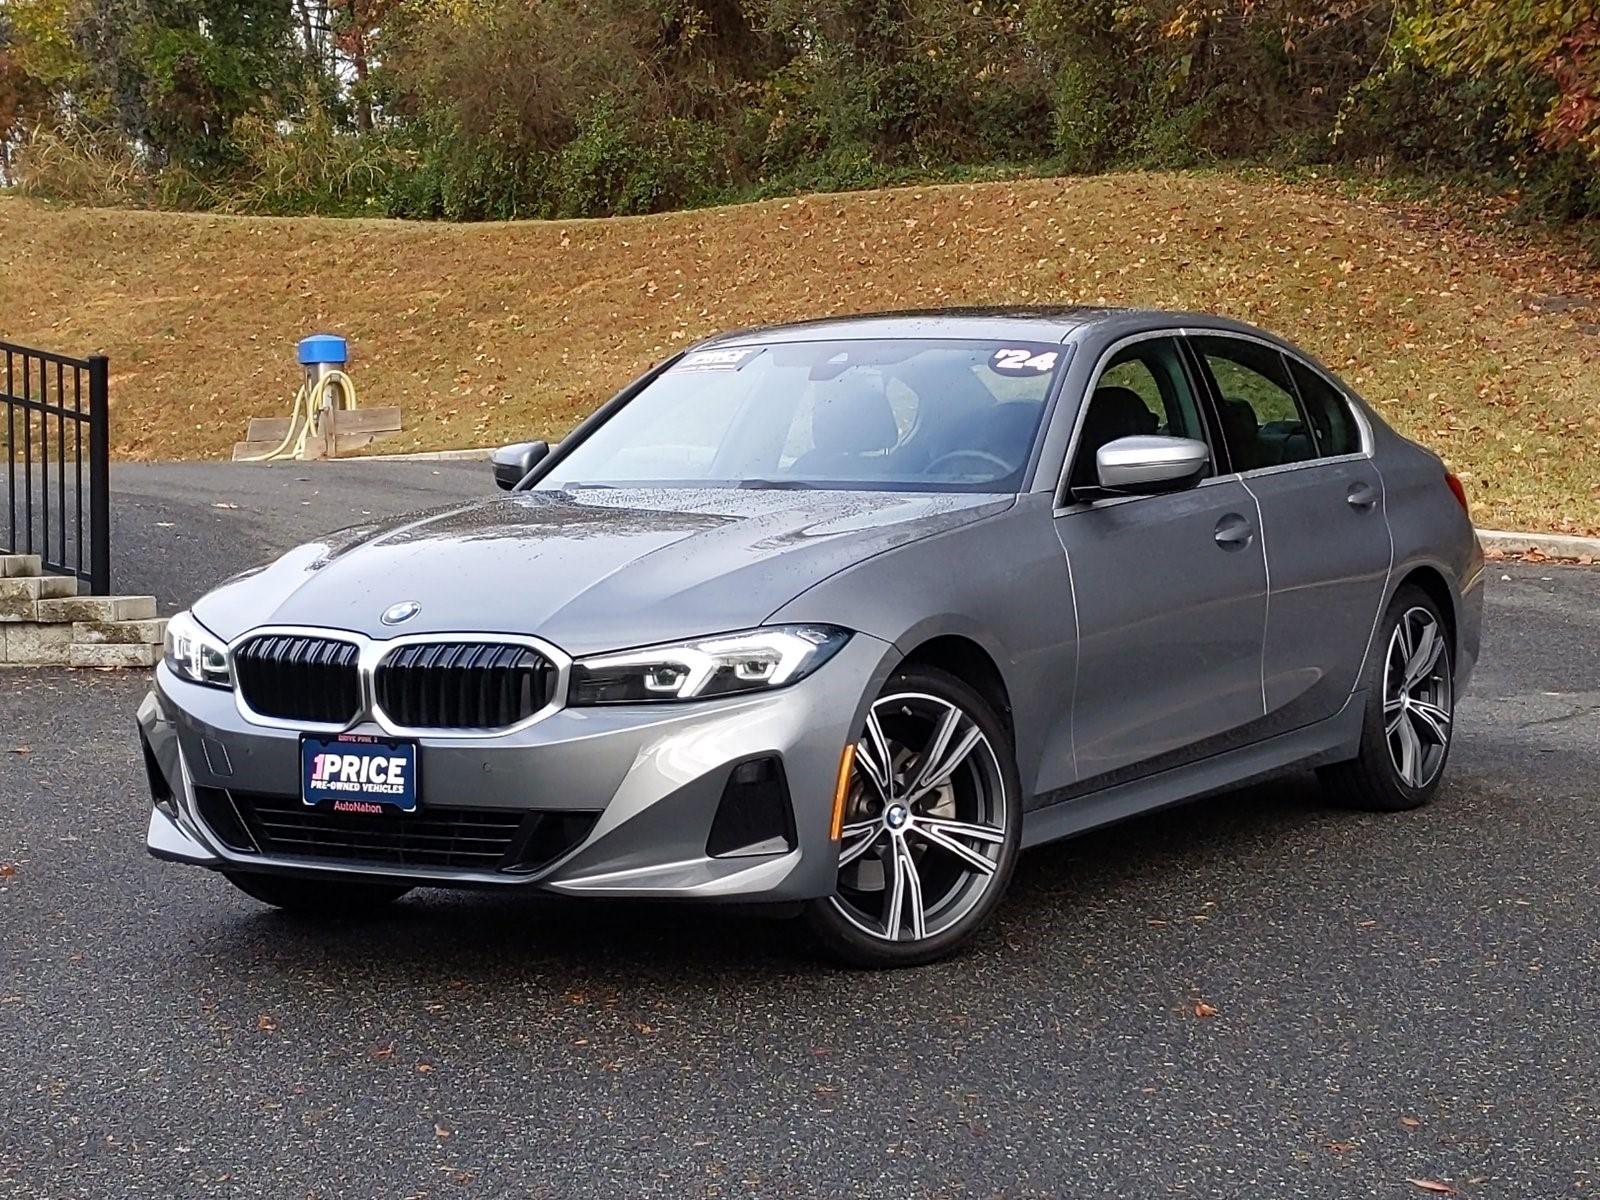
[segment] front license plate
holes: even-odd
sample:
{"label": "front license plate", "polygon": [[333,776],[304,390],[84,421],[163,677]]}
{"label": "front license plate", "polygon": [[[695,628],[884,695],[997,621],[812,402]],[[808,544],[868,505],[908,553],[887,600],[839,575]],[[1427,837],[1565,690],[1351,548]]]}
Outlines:
{"label": "front license plate", "polygon": [[302,797],[306,805],[327,807],[336,812],[373,814],[396,810],[409,813],[417,809],[417,750],[416,743],[355,734],[321,736],[306,734],[301,737]]}

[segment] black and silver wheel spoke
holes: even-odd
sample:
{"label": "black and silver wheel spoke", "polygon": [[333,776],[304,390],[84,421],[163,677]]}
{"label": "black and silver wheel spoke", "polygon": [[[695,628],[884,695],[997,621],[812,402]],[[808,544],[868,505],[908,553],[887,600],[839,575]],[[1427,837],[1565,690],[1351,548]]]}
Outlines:
{"label": "black and silver wheel spoke", "polygon": [[880,820],[869,820],[846,825],[843,829],[841,839],[841,848],[839,864],[841,868],[855,861],[873,847],[884,831]]}
{"label": "black and silver wheel spoke", "polygon": [[943,785],[950,779],[983,737],[977,725],[959,709],[951,708],[941,722],[932,742],[920,758],[920,765],[907,793],[908,802],[915,803],[930,791]]}
{"label": "black and silver wheel spoke", "polygon": [[886,804],[891,799],[893,759],[875,708],[868,714],[864,738],[858,743],[856,754],[856,764]]}
{"label": "black and silver wheel spoke", "polygon": [[840,840],[838,889],[831,904],[858,929],[886,942],[922,941],[955,925],[981,901],[998,871],[1007,839],[1005,783],[999,760],[981,726],[962,708],[938,696],[921,693],[885,695],[872,706],[856,750],[855,774]]}
{"label": "black and silver wheel spoke", "polygon": [[1441,707],[1427,702],[1414,700],[1410,708],[1410,713],[1415,724],[1428,730],[1436,744],[1443,746],[1448,743],[1451,715]]}
{"label": "black and silver wheel spoke", "polygon": [[1390,638],[1384,676],[1383,720],[1391,761],[1402,782],[1413,788],[1424,788],[1440,773],[1449,746],[1453,712],[1449,657],[1444,633],[1435,617],[1426,608],[1414,607],[1402,614]]}
{"label": "black and silver wheel spoke", "polygon": [[898,940],[905,929],[913,939],[919,940],[926,936],[926,915],[921,882],[916,863],[903,836],[891,835],[889,849],[892,859],[888,906],[885,913],[884,924],[885,936],[890,940]]}
{"label": "black and silver wheel spoke", "polygon": [[960,822],[921,819],[914,824],[914,831],[930,844],[947,852],[982,874],[993,874],[999,863],[959,841],[962,836],[998,845],[1003,841],[1003,833],[985,826],[975,826]]}

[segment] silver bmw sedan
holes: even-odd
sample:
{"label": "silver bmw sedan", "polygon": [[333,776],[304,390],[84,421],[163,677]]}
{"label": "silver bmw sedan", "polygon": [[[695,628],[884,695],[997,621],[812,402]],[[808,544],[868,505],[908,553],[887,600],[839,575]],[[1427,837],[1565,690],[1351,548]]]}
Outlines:
{"label": "silver bmw sedan", "polygon": [[1460,483],[1433,454],[1395,434],[1351,389],[1294,346],[1245,324],[1198,314],[1099,309],[929,311],[826,320],[716,336],[655,367],[601,407],[553,450],[536,441],[500,450],[493,471],[508,494],[332,534],[232,579],[171,621],[163,664],[137,718],[153,797],[147,846],[159,858],[207,866],[264,903],[332,917],[390,902],[416,886],[530,888],[563,895],[757,902],[802,919],[824,950],[858,965],[927,963],[966,942],[997,908],[1020,850],[1294,765],[1318,768],[1332,801],[1390,812],[1426,803],[1441,784],[1459,696],[1478,654],[1483,560]]}

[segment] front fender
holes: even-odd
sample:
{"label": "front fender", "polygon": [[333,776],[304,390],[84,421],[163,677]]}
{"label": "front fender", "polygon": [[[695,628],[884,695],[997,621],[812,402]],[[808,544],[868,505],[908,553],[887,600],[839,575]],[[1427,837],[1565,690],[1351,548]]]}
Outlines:
{"label": "front fender", "polygon": [[1039,771],[1052,735],[1067,729],[1077,637],[1069,574],[1051,523],[1051,497],[1028,495],[1000,514],[871,557],[816,584],[772,615],[772,622],[829,622],[856,629],[892,644],[902,658],[936,637],[962,636],[982,649],[996,665],[1011,703],[1019,773],[1028,796],[1037,793]]}

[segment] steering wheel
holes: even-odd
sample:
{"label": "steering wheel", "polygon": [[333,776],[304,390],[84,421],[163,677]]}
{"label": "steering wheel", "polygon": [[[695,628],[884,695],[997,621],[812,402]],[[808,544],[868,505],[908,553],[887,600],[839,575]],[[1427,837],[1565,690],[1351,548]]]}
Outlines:
{"label": "steering wheel", "polygon": [[[941,474],[940,466],[951,461],[965,458],[978,459],[999,469],[996,478],[1011,474],[1014,469],[1012,465],[996,455],[986,451],[971,449],[962,449],[944,453],[927,465],[926,472],[931,475]],[[948,472],[954,474],[961,472]]]}

